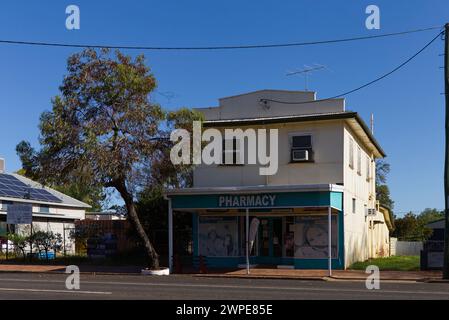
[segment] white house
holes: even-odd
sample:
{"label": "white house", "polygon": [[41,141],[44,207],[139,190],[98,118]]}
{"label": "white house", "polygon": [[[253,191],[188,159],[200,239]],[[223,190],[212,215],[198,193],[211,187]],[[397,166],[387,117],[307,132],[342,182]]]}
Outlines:
{"label": "white house", "polygon": [[66,253],[73,253],[75,248],[73,242],[70,238],[70,233],[75,227],[75,221],[84,219],[86,210],[91,206],[61,193],[17,174],[6,173],[5,168],[5,162],[2,158],[0,161],[0,238],[4,238],[8,232],[30,232],[26,229],[31,229],[30,225],[21,224],[15,225],[7,225],[7,220],[8,208],[16,204],[29,204],[32,208],[32,220],[33,230],[51,231],[61,234],[64,239],[65,249]]}
{"label": "white house", "polygon": [[[376,201],[375,184],[375,159],[384,157],[385,153],[361,117],[356,112],[345,110],[345,99],[317,100],[315,92],[269,90],[263,90],[219,99],[219,107],[196,109],[205,115],[204,128],[215,128],[222,132],[227,128],[278,129],[278,169],[275,175],[260,175],[260,164],[208,165],[202,164],[195,167],[193,188],[166,190],[166,196],[170,203],[169,222],[177,211],[191,212],[193,220],[193,250],[195,256],[205,256],[209,266],[234,267],[246,262],[246,248],[248,243],[250,260],[252,264],[314,269],[327,268],[330,262],[333,268],[344,269],[354,262],[388,254],[389,242],[389,231],[385,218],[388,211],[380,212]],[[234,143],[234,152],[247,154],[248,149],[244,142]],[[172,232],[169,241],[174,241]]]}

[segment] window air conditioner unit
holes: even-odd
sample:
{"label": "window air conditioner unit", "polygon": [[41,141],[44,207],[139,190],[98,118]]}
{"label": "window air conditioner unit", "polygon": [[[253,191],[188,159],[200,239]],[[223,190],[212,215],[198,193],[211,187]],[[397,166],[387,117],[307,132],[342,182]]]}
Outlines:
{"label": "window air conditioner unit", "polygon": [[307,150],[293,150],[292,153],[292,160],[295,161],[305,161],[309,160],[309,151]]}

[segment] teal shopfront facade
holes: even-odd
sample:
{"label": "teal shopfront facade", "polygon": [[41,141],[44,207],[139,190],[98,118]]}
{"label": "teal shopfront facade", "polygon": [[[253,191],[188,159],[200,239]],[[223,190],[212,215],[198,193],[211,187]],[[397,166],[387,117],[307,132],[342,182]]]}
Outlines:
{"label": "teal shopfront facade", "polygon": [[[186,189],[167,191],[166,196],[169,201],[169,238],[171,256],[173,256],[173,234],[172,227],[173,215],[177,212],[190,212],[192,216],[192,231],[193,257],[203,256],[209,268],[235,268],[242,267],[246,264],[270,267],[281,267],[300,269],[328,269],[330,263],[332,269],[344,269],[344,234],[343,193],[339,186],[327,185],[310,188],[273,188],[240,188]],[[172,269],[172,258],[169,265]]]}

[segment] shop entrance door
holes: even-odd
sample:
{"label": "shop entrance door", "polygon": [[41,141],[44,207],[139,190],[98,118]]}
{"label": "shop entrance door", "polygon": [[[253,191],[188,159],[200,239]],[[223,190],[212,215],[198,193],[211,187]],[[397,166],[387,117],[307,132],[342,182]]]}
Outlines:
{"label": "shop entrance door", "polygon": [[258,242],[259,243],[258,250],[258,257],[257,255],[258,264],[277,265],[281,263],[282,255],[282,218],[274,217],[266,217],[262,218],[259,218],[260,222],[258,235],[259,233]]}

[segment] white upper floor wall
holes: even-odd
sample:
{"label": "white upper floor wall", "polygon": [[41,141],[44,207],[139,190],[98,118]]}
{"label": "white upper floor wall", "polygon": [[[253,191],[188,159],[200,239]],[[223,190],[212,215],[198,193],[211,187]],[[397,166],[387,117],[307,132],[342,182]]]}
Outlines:
{"label": "white upper floor wall", "polygon": [[[374,189],[375,181],[374,158],[383,156],[383,152],[357,113],[345,111],[345,104],[343,99],[330,100],[307,103],[302,102],[315,100],[315,93],[311,92],[264,90],[221,99],[219,107],[195,109],[205,114],[205,127],[212,127],[224,132],[224,128],[257,129],[278,129],[278,170],[275,175],[265,176],[259,174],[260,165],[198,165],[194,171],[194,187],[250,186],[263,185],[339,184],[344,185],[346,190],[371,208],[375,201]],[[294,136],[310,136],[311,146],[309,154],[309,161],[293,161],[292,156],[293,140]],[[300,102],[296,104],[282,104],[274,101]],[[247,159],[247,145],[245,145],[245,159]]]}

